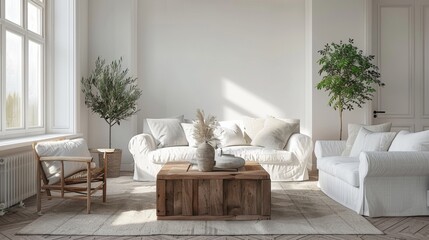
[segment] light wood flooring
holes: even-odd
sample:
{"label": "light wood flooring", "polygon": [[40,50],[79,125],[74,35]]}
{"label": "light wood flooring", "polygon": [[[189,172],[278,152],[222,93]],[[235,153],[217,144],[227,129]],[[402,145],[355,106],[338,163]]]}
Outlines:
{"label": "light wood flooring", "polygon": [[[25,207],[15,206],[9,209],[5,216],[0,216],[0,239],[49,239],[53,240],[68,239],[124,239],[177,239],[198,240],[202,239],[207,240],[235,239],[239,240],[249,240],[258,239],[262,240],[269,239],[283,240],[290,239],[299,240],[318,239],[383,239],[429,239],[429,217],[413,217],[367,218],[373,225],[385,233],[385,235],[271,235],[237,236],[167,236],[163,235],[157,236],[129,237],[120,237],[114,236],[110,237],[102,236],[46,236],[42,235],[22,236],[16,236],[15,233],[28,224],[35,220],[38,216],[36,213],[36,200],[34,196],[24,201]],[[44,212],[64,200],[59,199],[47,200],[45,197],[42,205]],[[311,177],[311,181],[316,181],[316,177]],[[128,175],[131,173],[122,173],[122,175]]]}

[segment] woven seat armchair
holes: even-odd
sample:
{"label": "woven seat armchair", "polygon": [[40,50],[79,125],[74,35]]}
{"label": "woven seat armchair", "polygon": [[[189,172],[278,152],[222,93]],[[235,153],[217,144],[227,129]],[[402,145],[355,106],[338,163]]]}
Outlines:
{"label": "woven seat armchair", "polygon": [[[54,198],[68,198],[73,199],[86,200],[87,206],[87,213],[89,214],[91,210],[91,198],[98,190],[102,190],[102,200],[106,203],[106,183],[107,161],[107,155],[108,151],[102,151],[95,149],[88,149],[85,139],[75,139],[73,140],[66,140],[45,142],[33,143],[33,149],[38,168],[37,171],[37,212],[41,215],[41,199],[44,191],[49,199]],[[90,153],[97,153],[103,157],[99,162],[103,161],[102,167],[97,168]]]}

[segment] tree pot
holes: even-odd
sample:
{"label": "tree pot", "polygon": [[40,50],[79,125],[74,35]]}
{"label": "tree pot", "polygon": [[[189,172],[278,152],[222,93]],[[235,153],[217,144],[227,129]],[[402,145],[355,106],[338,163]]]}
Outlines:
{"label": "tree pot", "polygon": [[[122,154],[122,150],[120,149],[115,149],[114,152],[110,152],[106,154],[107,158],[107,177],[110,178],[115,178],[120,176],[120,171]],[[103,154],[104,153],[99,153],[99,157],[100,167],[104,167]]]}

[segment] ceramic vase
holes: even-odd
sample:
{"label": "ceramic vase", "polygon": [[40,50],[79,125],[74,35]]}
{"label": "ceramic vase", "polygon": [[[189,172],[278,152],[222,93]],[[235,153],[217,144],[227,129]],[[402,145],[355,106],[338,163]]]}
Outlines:
{"label": "ceramic vase", "polygon": [[198,167],[199,171],[206,172],[212,171],[215,164],[214,158],[215,156],[215,151],[213,147],[209,144],[205,142],[199,145],[197,149],[196,155]]}

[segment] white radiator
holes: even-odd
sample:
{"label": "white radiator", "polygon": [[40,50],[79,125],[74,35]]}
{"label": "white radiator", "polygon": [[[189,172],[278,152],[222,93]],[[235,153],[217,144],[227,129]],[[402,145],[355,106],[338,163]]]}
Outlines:
{"label": "white radiator", "polygon": [[9,207],[37,193],[36,176],[36,162],[32,151],[29,151],[2,157],[0,157],[0,215],[4,213],[4,209]]}

